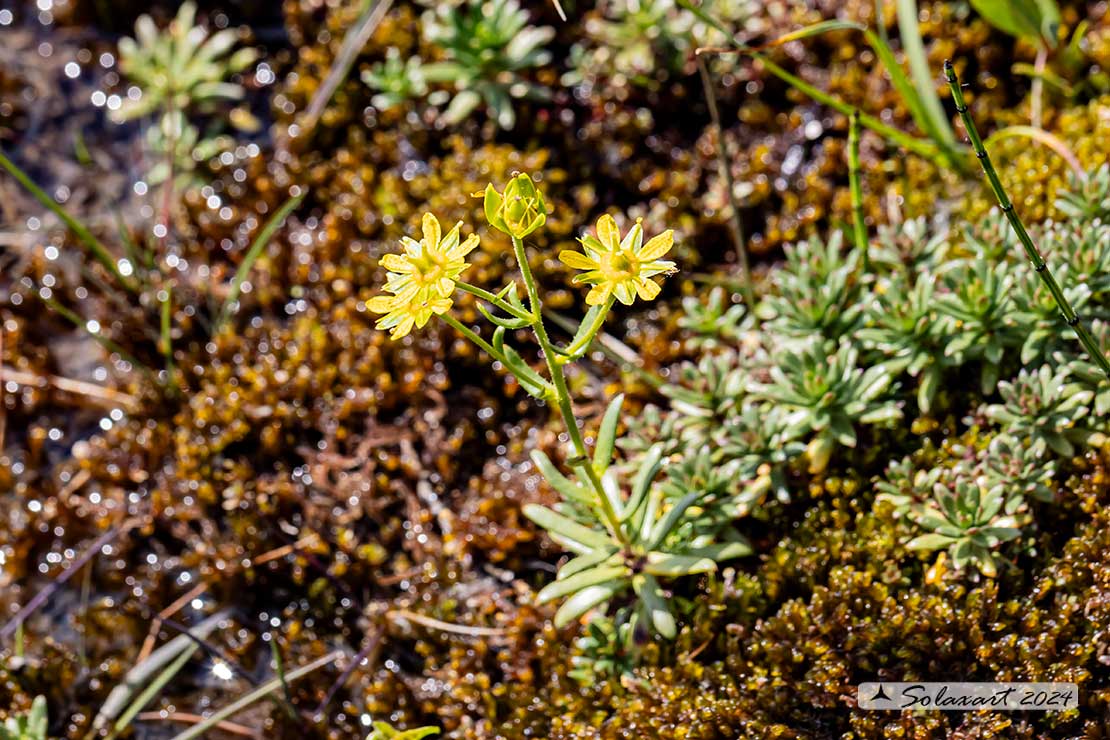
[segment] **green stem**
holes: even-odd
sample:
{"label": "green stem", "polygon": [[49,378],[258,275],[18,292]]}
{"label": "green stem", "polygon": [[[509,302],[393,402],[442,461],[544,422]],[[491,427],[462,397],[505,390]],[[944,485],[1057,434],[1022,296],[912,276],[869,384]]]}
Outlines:
{"label": "green stem", "polygon": [[[599,331],[594,338],[592,346],[600,351],[623,371],[634,374],[647,384],[657,389],[665,384],[662,378],[643,368],[638,364],[639,360],[636,356],[635,352],[611,335]],[[558,313],[547,310],[544,316],[567,332],[574,332],[576,328],[574,322]]]}
{"label": "green stem", "polygon": [[1000,206],[1022,245],[1027,256],[1042,282],[1052,295],[1067,324],[1073,328],[1080,342],[1092,360],[1096,362],[1105,374],[1110,378],[1110,363],[1098,347],[1094,339],[1080,322],[1080,318],[1070,304],[1037,247],[1033,242],[1004,189],[968,110],[958,78],[950,61],[946,60],[944,66],[945,77],[949,85],[956,108],[963,122],[972,146]]}
{"label": "green stem", "polygon": [[532,318],[531,314],[522,311],[496,295],[479,287],[460,281],[455,285],[465,292],[469,293],[489,303],[499,309],[511,315],[515,318],[531,322]]}
{"label": "green stem", "polygon": [[597,313],[593,318],[592,322],[586,329],[585,333],[580,335],[569,345],[561,350],[561,354],[569,356],[576,356],[587,348],[593,341],[601,329],[614,302],[614,297],[610,295],[603,307]]}
{"label": "green stem", "polygon": [[57,216],[78,238],[89,250],[92,254],[117,280],[124,288],[136,294],[139,290],[133,282],[122,274],[108,249],[83,225],[58,204],[23,171],[0,151],[0,165],[20,183],[38,202]]}
{"label": "green stem", "polygon": [[[933,162],[941,168],[950,164],[943,151],[934,144],[916,138],[885,124],[875,116],[860,112],[861,123],[898,145]],[[752,54],[753,58],[758,59],[768,71],[799,90],[811,98],[845,115],[850,115],[854,107],[816,88],[773,62],[763,54]]]}
{"label": "green stem", "polygon": [[860,128],[858,111],[854,111],[849,120],[849,178],[853,220],[853,233],[855,246],[862,256],[862,268],[866,273],[871,271],[867,236],[864,215],[862,190],[860,172]]}
{"label": "green stem", "polygon": [[587,449],[574,413],[562,365],[549,338],[543,321],[542,304],[537,285],[530,268],[522,240],[514,235],[512,239],[515,254],[527,290],[533,331],[541,348],[553,382],[556,402],[578,458],[588,462],[582,467],[587,473],[606,519],[606,523],[613,535],[627,546],[628,540],[620,525],[620,519],[607,498],[596,471],[588,461]]}
{"label": "green stem", "polygon": [[440,314],[441,319],[497,361],[508,368],[508,363],[504,355],[495,348],[474,331],[460,322],[449,313]]}

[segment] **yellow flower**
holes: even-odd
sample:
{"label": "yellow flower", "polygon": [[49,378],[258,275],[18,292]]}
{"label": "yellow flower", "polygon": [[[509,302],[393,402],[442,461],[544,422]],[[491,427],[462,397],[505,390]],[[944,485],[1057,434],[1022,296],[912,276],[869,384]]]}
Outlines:
{"label": "yellow flower", "polygon": [[432,316],[445,313],[453,304],[450,298],[422,296],[417,293],[407,298],[399,295],[383,294],[370,299],[367,303],[368,310],[385,315],[376,322],[376,329],[390,329],[390,338],[394,340],[402,338],[411,332],[414,327],[423,328]]}
{"label": "yellow flower", "polygon": [[653,300],[660,291],[660,285],[650,278],[656,275],[672,273],[676,268],[673,262],[659,259],[673,247],[673,230],[668,230],[643,243],[643,231],[640,218],[622,241],[615,220],[608,215],[602,215],[597,222],[596,237],[588,236],[581,238],[584,254],[569,250],[561,251],[559,260],[571,268],[586,271],[574,278],[574,282],[594,285],[585,299],[588,305],[602,305],[614,296],[625,305],[631,305],[636,296],[646,300]]}
{"label": "yellow flower", "polygon": [[451,306],[457,279],[468,266],[463,258],[479,244],[478,236],[472,235],[460,243],[461,221],[444,237],[437,219],[431,213],[425,213],[422,220],[422,238],[420,242],[402,236],[403,254],[391,254],[383,256],[381,263],[389,272],[384,293],[368,300],[367,309],[385,315],[376,322],[377,329],[390,329],[391,339],[399,339],[409,334],[414,327],[422,328],[432,316],[445,313]]}
{"label": "yellow flower", "polygon": [[460,275],[469,265],[463,258],[479,244],[479,238],[473,234],[460,243],[461,221],[445,236],[441,235],[440,223],[431,213],[425,213],[422,222],[423,238],[418,242],[408,237],[402,237],[404,253],[385,255],[380,262],[390,273],[384,290],[395,295],[402,304],[418,303],[439,298],[450,298],[454,291],[456,282]]}
{"label": "yellow flower", "polygon": [[492,184],[488,184],[485,192],[474,195],[483,195],[485,215],[490,225],[520,240],[545,224],[547,209],[542,193],[536,187],[530,176],[522,173],[513,178],[506,186],[504,193],[498,193]]}

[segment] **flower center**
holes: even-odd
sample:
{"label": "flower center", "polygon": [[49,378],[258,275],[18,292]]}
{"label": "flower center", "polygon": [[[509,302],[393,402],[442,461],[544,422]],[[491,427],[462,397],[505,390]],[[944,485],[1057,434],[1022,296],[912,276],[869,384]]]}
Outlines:
{"label": "flower center", "polygon": [[636,261],[623,252],[608,254],[602,254],[599,261],[600,270],[607,280],[622,280],[635,277],[638,271],[638,266]]}
{"label": "flower center", "polygon": [[446,261],[438,252],[424,249],[422,255],[410,260],[415,269],[413,273],[413,281],[421,286],[434,284],[447,274]]}

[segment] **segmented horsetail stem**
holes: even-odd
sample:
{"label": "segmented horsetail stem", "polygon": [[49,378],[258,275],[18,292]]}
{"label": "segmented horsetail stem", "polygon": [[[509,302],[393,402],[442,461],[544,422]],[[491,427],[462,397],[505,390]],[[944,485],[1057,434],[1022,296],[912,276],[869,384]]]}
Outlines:
{"label": "segmented horsetail stem", "polygon": [[1073,329],[1086,352],[1099,366],[1110,379],[1110,363],[1100,350],[1092,336],[1082,324],[1078,315],[1068,301],[1040,252],[1032,240],[1005,191],[981,138],[969,114],[960,83],[949,59],[944,62],[944,71],[955,105],[967,132],[969,140],[1001,209],[1015,232],[1036,272],[1053,297],[1066,323]]}
{"label": "segmented horsetail stem", "polygon": [[860,126],[858,109],[853,111],[849,119],[849,134],[848,138],[849,148],[848,157],[850,190],[853,222],[853,235],[855,246],[862,256],[862,267],[864,271],[870,272],[871,267],[868,251],[868,242],[864,216],[862,192],[860,173]]}

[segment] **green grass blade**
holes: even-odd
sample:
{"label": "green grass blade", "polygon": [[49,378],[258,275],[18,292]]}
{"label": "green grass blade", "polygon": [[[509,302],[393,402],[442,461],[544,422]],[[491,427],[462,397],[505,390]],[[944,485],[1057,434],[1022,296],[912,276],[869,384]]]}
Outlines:
{"label": "green grass blade", "polygon": [[[175,736],[172,740],[190,740],[194,738],[201,737],[221,722],[230,718],[240,711],[273,693],[281,690],[282,680],[275,678],[266,683],[212,714],[203,721],[191,727],[187,730]],[[332,663],[341,656],[341,652],[333,652],[286,674],[285,680],[291,683],[315,671]]]}
{"label": "green grass blade", "polygon": [[230,316],[231,311],[241,292],[242,287],[257,260],[277,229],[282,225],[286,218],[301,202],[307,196],[307,190],[303,190],[299,194],[291,197],[269,218],[250,246],[247,253],[235,274],[230,290],[222,306],[213,329],[213,334],[218,334],[221,328]]}
{"label": "green grass blade", "polygon": [[[734,47],[760,61],[766,70],[812,99],[833,109],[846,116],[850,116],[854,107],[842,100],[813,86],[775,63],[757,50],[738,41],[724,25],[688,0],[677,0],[679,5],[689,10],[704,22],[727,36]],[[962,167],[962,160],[948,155],[935,141],[917,138],[884,123],[877,117],[860,112],[860,123],[893,143],[906,149],[943,167]],[[879,37],[868,31],[880,46],[884,45]],[[844,27],[862,28],[859,24],[848,24]],[[792,38],[802,38],[795,31]],[[822,30],[831,30],[831,26],[824,26]],[[847,23],[833,21],[828,23]]]}
{"label": "green grass blade", "polygon": [[923,115],[931,121],[936,135],[948,149],[955,149],[957,142],[951,123],[945,113],[939,96],[936,91],[934,73],[931,67],[923,44],[919,26],[917,0],[896,0],[896,7],[900,37],[904,54],[909,65],[914,87],[918,96]]}
{"label": "green grass blade", "polygon": [[184,650],[158,675],[120,715],[105,740],[113,740],[131,724],[137,714],[155,698],[169,681],[186,665],[199,648],[196,643],[192,643]]}
{"label": "green grass blade", "polygon": [[860,252],[862,269],[866,272],[870,272],[869,248],[864,215],[863,201],[860,171],[860,129],[858,110],[849,117],[849,180],[853,221],[853,238],[856,249]]}
{"label": "green grass blade", "polygon": [[109,352],[117,354],[157,384],[155,376],[151,369],[114,341],[89,328],[89,322],[84,320],[72,310],[51,298],[42,298],[45,304],[75,326],[86,333]]}
{"label": "green grass blade", "polygon": [[81,223],[74,218],[32,180],[28,175],[0,151],[0,165],[10,174],[42,205],[53,213],[72,231],[91,253],[117,280],[123,287],[132,292],[138,292],[135,284],[121,273],[115,260],[107,248]]}
{"label": "green grass blade", "polygon": [[[813,37],[840,30],[852,30],[862,33],[884,67],[897,91],[909,109],[918,127],[942,149],[951,149],[955,143],[955,138],[944,115],[943,110],[933,88],[926,59],[924,88],[932,99],[936,110],[930,110],[928,101],[922,94],[923,85],[920,80],[910,81],[889,45],[864,25],[848,21],[829,20],[812,24],[785,35],[769,43],[767,47],[779,46],[788,42]],[[920,36],[916,39],[920,47]]]}
{"label": "green grass blade", "polygon": [[282,703],[287,715],[296,722],[297,716],[292,703],[292,696],[285,673],[284,662],[277,644],[277,640],[276,635],[271,635],[270,644],[272,659],[276,676],[280,683],[281,689]]}
{"label": "green grass blade", "polygon": [[[136,268],[143,267],[148,271],[153,269],[153,253],[149,250],[143,250],[145,257],[140,255],[140,249],[130,233],[120,211],[116,209],[115,216],[119,241],[123,244],[128,258]],[[142,272],[138,272],[140,281],[145,282]]]}

